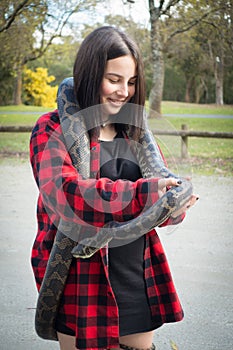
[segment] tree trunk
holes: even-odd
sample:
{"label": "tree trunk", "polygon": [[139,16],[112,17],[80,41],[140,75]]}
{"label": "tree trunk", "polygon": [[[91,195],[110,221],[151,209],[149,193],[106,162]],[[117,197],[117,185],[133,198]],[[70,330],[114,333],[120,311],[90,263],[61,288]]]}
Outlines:
{"label": "tree trunk", "polygon": [[162,46],[159,28],[159,9],[154,7],[154,1],[150,0],[149,1],[150,16],[151,28],[150,34],[151,42],[152,55],[153,77],[152,86],[149,99],[150,113],[149,112],[150,117],[161,117],[161,105],[163,92],[164,80],[164,63]]}
{"label": "tree trunk", "polygon": [[16,70],[17,74],[15,80],[14,90],[13,95],[13,103],[14,105],[18,105],[22,104],[22,98],[21,100],[22,92],[22,73],[23,67],[20,65],[19,65]]}
{"label": "tree trunk", "polygon": [[188,77],[190,78],[186,78],[186,84],[185,97],[185,101],[186,103],[190,103],[191,101],[191,91],[193,79],[193,77]]}
{"label": "tree trunk", "polygon": [[223,55],[222,53],[221,57],[216,57],[215,72],[215,85],[216,103],[218,105],[222,105],[224,104],[223,97],[223,90],[224,70],[223,65],[224,67],[223,60]]}
{"label": "tree trunk", "polygon": [[195,89],[195,103],[198,104],[200,103],[200,100],[203,95],[203,97],[205,102],[206,102],[207,92],[207,87],[205,83],[205,81],[201,76],[199,79],[199,85],[198,83]]}
{"label": "tree trunk", "polygon": [[224,104],[223,97],[223,90],[224,72],[224,52],[223,47],[221,44],[220,51],[220,56],[214,55],[212,47],[212,44],[210,40],[208,40],[209,50],[210,56],[213,63],[214,74],[215,80],[215,101],[217,105],[222,105]]}

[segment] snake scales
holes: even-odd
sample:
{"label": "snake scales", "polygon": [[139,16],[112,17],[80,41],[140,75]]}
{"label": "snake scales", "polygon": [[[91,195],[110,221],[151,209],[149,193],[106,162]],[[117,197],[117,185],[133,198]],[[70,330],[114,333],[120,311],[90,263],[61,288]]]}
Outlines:
{"label": "snake scales", "polygon": [[[90,258],[96,251],[105,246],[113,240],[122,240],[135,239],[146,233],[163,222],[175,211],[182,207],[189,199],[192,193],[192,184],[183,178],[180,186],[170,188],[157,202],[147,209],[142,212],[138,217],[124,223],[114,222],[110,222],[101,228],[89,227],[88,228],[84,225],[78,225],[61,219],[58,228],[38,297],[35,319],[35,326],[37,334],[44,339],[57,340],[57,334],[55,328],[55,324],[56,316],[71,262],[73,258]],[[89,125],[84,112],[79,110],[75,100],[73,88],[73,78],[68,78],[63,81],[59,88],[58,95],[58,107],[60,120],[65,141],[74,165],[82,176],[87,179],[91,176],[90,169],[90,147],[88,134],[87,130],[93,127],[93,118]],[[146,127],[141,133],[139,142],[134,142],[132,146],[142,173],[144,178],[157,177],[177,177],[168,170],[165,166],[153,137]],[[80,241],[72,237],[82,237],[83,232],[85,238]],[[85,234],[87,230],[89,234],[87,238]],[[127,133],[130,134],[130,126]]]}

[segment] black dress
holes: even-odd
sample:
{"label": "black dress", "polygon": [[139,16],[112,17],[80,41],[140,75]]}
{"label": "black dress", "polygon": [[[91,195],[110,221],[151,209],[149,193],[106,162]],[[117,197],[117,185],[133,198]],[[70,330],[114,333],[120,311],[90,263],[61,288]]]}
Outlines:
{"label": "black dress", "polygon": [[[118,306],[119,314],[120,336],[149,331],[159,327],[160,325],[153,323],[147,296],[144,275],[144,264],[143,260],[145,245],[145,236],[143,236],[126,245],[122,240],[122,243],[109,248],[109,272],[110,282],[114,292]],[[140,169],[130,148],[128,143],[119,132],[113,141],[101,141],[100,163],[101,165],[100,172],[100,176],[109,178],[113,180],[123,179],[135,181],[141,177]]]}
{"label": "black dress", "polygon": [[[147,296],[144,275],[144,263],[145,235],[127,244],[123,240],[120,245],[118,240],[117,245],[113,242],[109,249],[109,272],[110,282],[118,305],[119,315],[119,320],[120,336],[149,331],[157,328],[162,325],[152,322],[150,309]],[[137,164],[134,156],[130,150],[127,140],[124,139],[122,134],[118,134],[113,141],[101,141],[100,154],[100,176],[109,178],[113,180],[123,179],[135,181],[141,177],[140,169]],[[75,332],[66,326],[64,314],[58,314],[56,321],[56,330],[62,333],[75,336]]]}

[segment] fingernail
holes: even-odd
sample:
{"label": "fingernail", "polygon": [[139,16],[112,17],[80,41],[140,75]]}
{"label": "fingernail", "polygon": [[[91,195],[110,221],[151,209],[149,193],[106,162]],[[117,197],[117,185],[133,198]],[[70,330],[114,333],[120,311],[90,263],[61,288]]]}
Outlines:
{"label": "fingernail", "polygon": [[177,184],[180,184],[178,185],[182,184],[182,181],[181,180],[177,180]]}

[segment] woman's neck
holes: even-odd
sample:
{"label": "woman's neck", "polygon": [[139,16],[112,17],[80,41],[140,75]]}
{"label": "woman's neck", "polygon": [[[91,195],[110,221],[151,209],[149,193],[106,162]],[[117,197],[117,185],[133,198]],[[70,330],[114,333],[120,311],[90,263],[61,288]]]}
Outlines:
{"label": "woman's neck", "polygon": [[99,140],[104,141],[112,141],[116,135],[117,133],[114,124],[107,124],[105,125],[100,127],[100,131]]}

